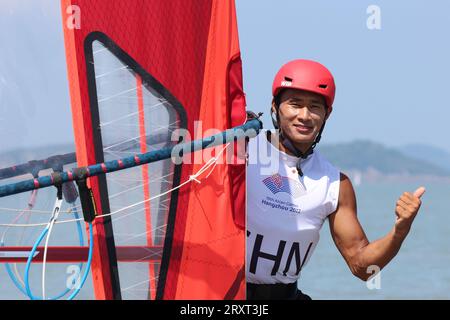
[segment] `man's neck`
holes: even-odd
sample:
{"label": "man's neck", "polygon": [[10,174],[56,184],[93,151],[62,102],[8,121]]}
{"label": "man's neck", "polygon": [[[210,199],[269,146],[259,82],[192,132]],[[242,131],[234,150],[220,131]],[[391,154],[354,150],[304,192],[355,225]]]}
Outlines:
{"label": "man's neck", "polygon": [[[296,157],[298,156],[292,152],[287,148],[286,148],[284,144],[280,141],[278,132],[273,137],[271,141],[271,143],[281,151],[287,154]],[[293,143],[291,142],[296,149],[300,151],[304,154],[308,151],[312,144],[313,143],[300,143],[302,144],[297,143]]]}

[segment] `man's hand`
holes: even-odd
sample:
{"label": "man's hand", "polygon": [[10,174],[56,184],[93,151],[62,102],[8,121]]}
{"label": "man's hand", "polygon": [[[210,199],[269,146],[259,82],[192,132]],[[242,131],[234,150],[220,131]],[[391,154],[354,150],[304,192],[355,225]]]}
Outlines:
{"label": "man's hand", "polygon": [[397,202],[396,205],[396,210],[397,219],[395,225],[395,234],[403,238],[407,235],[409,231],[413,221],[421,205],[421,201],[420,199],[425,192],[425,187],[420,187],[412,194],[408,192],[404,192]]}

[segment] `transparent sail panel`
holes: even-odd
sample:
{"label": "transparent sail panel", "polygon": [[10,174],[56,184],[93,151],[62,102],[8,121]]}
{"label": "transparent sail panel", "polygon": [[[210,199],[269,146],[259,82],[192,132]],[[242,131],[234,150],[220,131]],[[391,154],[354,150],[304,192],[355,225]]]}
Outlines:
{"label": "transparent sail panel", "polygon": [[[109,202],[111,212],[122,211],[112,216],[115,243],[117,250],[120,284],[123,299],[154,299],[157,285],[162,252],[171,198],[171,193],[149,200],[171,189],[173,185],[175,165],[169,159],[105,175],[106,177]],[[174,107],[145,81],[136,72],[126,65],[99,41],[93,41],[94,65],[101,138],[105,161],[121,158],[170,146],[177,142],[171,141],[172,132],[180,127],[179,117]],[[124,253],[133,257],[132,261],[122,262],[120,257]]]}

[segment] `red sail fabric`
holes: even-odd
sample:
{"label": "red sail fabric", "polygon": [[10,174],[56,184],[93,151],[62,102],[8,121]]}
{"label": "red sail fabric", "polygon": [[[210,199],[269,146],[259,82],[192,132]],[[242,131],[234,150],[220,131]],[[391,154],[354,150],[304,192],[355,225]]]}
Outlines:
{"label": "red sail fabric", "polygon": [[[95,100],[89,78],[89,39],[100,33],[128,56],[139,68],[148,73],[177,100],[184,109],[187,127],[192,137],[206,134],[208,129],[214,128],[221,131],[243,123],[245,119],[245,98],[242,87],[242,72],[234,1],[226,0],[127,0],[61,0],[61,4],[72,112],[78,165],[92,164],[99,161],[95,144],[98,129],[92,126],[92,106]],[[219,163],[211,174],[199,184],[193,182],[182,187],[176,194],[176,212],[169,220],[164,245],[156,298],[169,299],[245,299],[244,263],[245,259],[245,165]],[[95,249],[92,270],[96,299],[109,299],[120,298],[116,254],[112,246],[114,235],[109,223],[97,219],[95,225]],[[91,178],[90,183],[93,189],[98,212],[103,213],[108,208],[101,196],[103,186],[99,178]],[[201,163],[181,164],[180,182],[184,182],[208,160],[206,155]],[[202,121],[201,132],[195,132],[195,121]],[[79,29],[73,21],[79,17]]]}

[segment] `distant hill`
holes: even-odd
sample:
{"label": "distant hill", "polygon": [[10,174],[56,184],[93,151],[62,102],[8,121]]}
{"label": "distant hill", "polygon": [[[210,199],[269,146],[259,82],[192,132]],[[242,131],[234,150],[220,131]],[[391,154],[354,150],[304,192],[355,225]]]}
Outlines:
{"label": "distant hill", "polygon": [[410,156],[408,154],[396,149],[387,147],[381,144],[365,140],[359,140],[353,142],[328,145],[321,145],[319,148],[320,152],[332,163],[343,170],[367,172],[367,171],[374,170],[386,175],[420,175],[443,176],[450,176],[450,168],[445,168],[429,161]]}
{"label": "distant hill", "polygon": [[412,144],[404,146],[398,148],[402,153],[409,157],[429,162],[435,165],[446,169],[450,171],[450,154],[446,151],[436,147],[427,145],[419,144]]}

